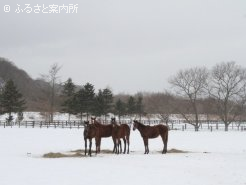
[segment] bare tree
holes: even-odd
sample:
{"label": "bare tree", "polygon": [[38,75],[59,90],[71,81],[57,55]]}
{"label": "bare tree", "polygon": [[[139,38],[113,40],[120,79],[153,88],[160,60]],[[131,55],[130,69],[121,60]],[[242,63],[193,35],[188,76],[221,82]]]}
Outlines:
{"label": "bare tree", "polygon": [[225,126],[225,131],[228,131],[228,127],[235,119],[239,112],[238,111],[238,107],[236,103],[240,95],[243,91],[245,86],[246,73],[246,69],[239,66],[234,62],[230,62],[224,63],[225,62],[218,64],[212,69],[209,90],[210,96],[214,98],[216,101],[217,108],[220,119],[224,122]]}
{"label": "bare tree", "polygon": [[176,94],[188,99],[192,109],[192,113],[194,114],[195,118],[193,118],[188,115],[184,112],[179,109],[179,107],[176,107],[178,112],[182,115],[187,122],[195,127],[195,131],[198,131],[200,125],[199,123],[199,119],[197,103],[198,98],[202,97],[204,93],[207,86],[207,82],[208,76],[209,74],[207,69],[205,68],[200,68],[196,67],[194,68],[187,69],[185,70],[181,70],[174,76],[169,79],[169,83],[175,88],[176,92]]}
{"label": "bare tree", "polygon": [[174,98],[170,93],[167,92],[163,93],[152,93],[144,96],[144,103],[146,106],[146,112],[150,113],[151,114],[157,114],[159,118],[163,122],[167,125],[171,121],[170,119],[171,115],[173,112],[174,108],[173,106]]}
{"label": "bare tree", "polygon": [[42,75],[42,78],[49,83],[49,98],[50,106],[49,110],[50,114],[49,119],[50,122],[53,122],[54,109],[55,103],[55,99],[57,90],[56,86],[60,77],[59,78],[58,73],[61,68],[57,63],[53,63],[55,64],[51,65],[48,75]]}
{"label": "bare tree", "polygon": [[238,102],[238,106],[239,112],[237,121],[238,121],[237,123],[238,129],[242,123],[246,121],[246,82],[244,82],[244,84],[243,88],[242,93],[240,93]]}

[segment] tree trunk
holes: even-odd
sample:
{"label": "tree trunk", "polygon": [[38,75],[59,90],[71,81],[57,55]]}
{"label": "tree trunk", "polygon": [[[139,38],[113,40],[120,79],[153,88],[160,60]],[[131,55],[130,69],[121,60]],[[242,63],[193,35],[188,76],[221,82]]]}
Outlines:
{"label": "tree trunk", "polygon": [[82,122],[83,117],[83,113],[81,111],[80,115],[81,121]]}
{"label": "tree trunk", "polygon": [[227,133],[229,125],[229,124],[225,124],[225,130]]}
{"label": "tree trunk", "polygon": [[89,113],[87,111],[86,116],[87,122],[89,118]]}
{"label": "tree trunk", "polygon": [[70,113],[68,113],[68,121],[70,124]]}
{"label": "tree trunk", "polygon": [[196,132],[199,131],[199,126],[197,125],[195,125],[195,130]]}

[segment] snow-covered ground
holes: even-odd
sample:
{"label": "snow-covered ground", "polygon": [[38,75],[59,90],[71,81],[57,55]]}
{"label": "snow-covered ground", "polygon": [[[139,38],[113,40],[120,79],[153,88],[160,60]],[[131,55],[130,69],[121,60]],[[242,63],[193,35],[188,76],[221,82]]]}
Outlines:
{"label": "snow-covered ground", "polygon": [[[131,185],[205,185],[246,185],[246,133],[237,131],[225,132],[217,132],[169,131],[169,137],[168,150],[173,148],[181,150],[189,151],[189,153],[169,153],[165,155],[158,153],[162,148],[161,138],[154,139],[149,141],[150,155],[144,155],[144,149],[142,139],[138,131],[131,131],[130,146],[130,155],[100,154],[92,157],[66,158],[47,159],[42,157],[43,154],[51,152],[59,152],[63,153],[84,148],[83,133],[83,129],[23,128],[6,128],[0,127],[0,185],[108,185],[114,184]],[[102,139],[102,149],[113,149],[112,139]]]}

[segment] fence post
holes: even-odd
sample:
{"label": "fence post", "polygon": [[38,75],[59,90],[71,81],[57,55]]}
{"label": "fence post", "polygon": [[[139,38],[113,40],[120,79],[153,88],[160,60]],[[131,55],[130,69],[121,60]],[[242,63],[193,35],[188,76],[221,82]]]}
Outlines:
{"label": "fence post", "polygon": [[26,122],[26,129],[27,127],[27,120]]}
{"label": "fence post", "polygon": [[218,131],[218,120],[216,123],[216,128]]}
{"label": "fence post", "polygon": [[184,131],[184,125],[182,125],[182,131]]}
{"label": "fence post", "polygon": [[34,129],[35,123],[35,121],[31,122],[34,124],[32,125]]}
{"label": "fence post", "polygon": [[213,129],[211,125],[210,129],[211,133]]}
{"label": "fence post", "polygon": [[40,123],[40,128],[42,128],[42,120]]}

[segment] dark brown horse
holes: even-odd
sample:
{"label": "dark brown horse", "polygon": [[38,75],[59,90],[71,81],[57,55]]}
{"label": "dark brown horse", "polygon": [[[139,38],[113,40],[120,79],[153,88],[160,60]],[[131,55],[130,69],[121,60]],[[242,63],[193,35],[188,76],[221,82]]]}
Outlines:
{"label": "dark brown horse", "polygon": [[[91,155],[92,139],[95,138],[96,138],[97,128],[96,129],[95,125],[91,124],[89,124],[89,121],[84,121],[84,133],[85,149],[85,156],[87,153],[87,138],[89,141],[89,148],[88,155],[90,155],[91,157]],[[96,142],[96,154],[97,152],[97,147],[98,143]],[[94,140],[96,141],[96,139]]]}
{"label": "dark brown horse", "polygon": [[162,139],[164,146],[162,153],[163,154],[165,154],[167,151],[168,133],[168,127],[164,125],[159,124],[154,126],[147,126],[135,120],[134,121],[133,126],[133,130],[138,129],[143,139],[145,148],[145,154],[148,154],[149,152],[148,143],[148,139],[151,138],[155,138],[159,136],[159,134],[162,138]]}
{"label": "dark brown horse", "polygon": [[[115,138],[116,144],[116,151],[115,151],[117,154],[122,153],[121,141],[119,140],[122,138],[124,142],[124,152],[123,152],[125,155],[126,151],[126,142],[128,146],[127,150],[127,154],[129,154],[129,143],[130,131],[130,127],[126,124],[122,124],[118,125],[116,122],[115,118],[111,118],[111,122],[113,125],[113,138]],[[120,146],[120,150],[119,152],[119,148]]]}
{"label": "dark brown horse", "polygon": [[113,152],[114,152],[116,144],[115,138],[114,138],[112,134],[113,130],[113,125],[111,124],[106,124],[104,125],[97,121],[96,118],[91,118],[92,123],[96,128],[96,137],[95,137],[97,145],[96,143],[96,150],[99,154],[100,153],[101,139],[101,138],[108,137],[112,137],[114,145],[114,147]]}

